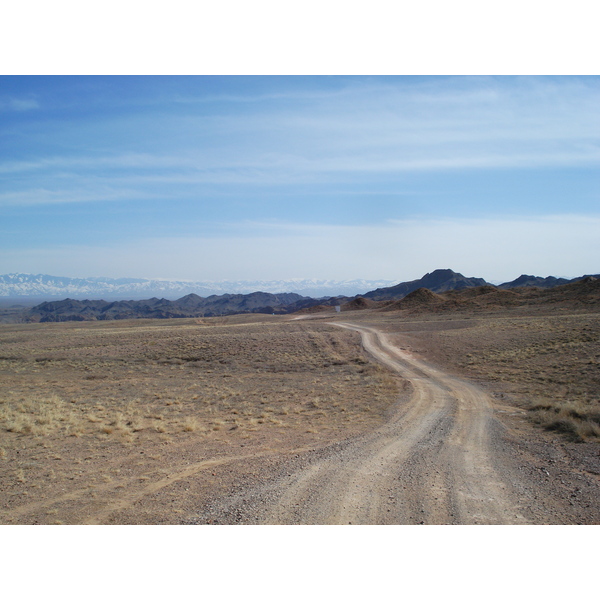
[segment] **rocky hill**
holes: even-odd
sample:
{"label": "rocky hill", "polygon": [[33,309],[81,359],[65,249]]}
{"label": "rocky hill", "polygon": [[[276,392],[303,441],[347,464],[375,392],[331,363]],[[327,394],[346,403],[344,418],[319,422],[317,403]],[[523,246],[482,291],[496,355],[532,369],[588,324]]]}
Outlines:
{"label": "rocky hill", "polygon": [[424,288],[437,293],[444,292],[450,290],[488,285],[484,279],[478,278],[468,278],[449,269],[439,269],[425,275],[420,279],[408,282],[405,282],[389,287],[377,289],[362,295],[365,298],[378,301],[385,300],[396,300],[404,297],[420,288]]}
{"label": "rocky hill", "polygon": [[[39,322],[144,318],[175,318],[220,316],[244,313],[268,313],[284,314],[302,312],[332,311],[334,306],[341,305],[343,310],[364,310],[377,308],[386,310],[427,309],[437,311],[463,307],[517,306],[529,303],[562,302],[581,304],[596,302],[595,295],[598,285],[598,276],[585,276],[570,280],[551,277],[544,278],[524,275],[511,282],[496,287],[486,283],[484,279],[464,276],[449,269],[439,269],[416,280],[378,289],[356,297],[339,296],[315,299],[294,293],[279,293],[255,292],[247,294],[226,294],[203,297],[195,293],[190,293],[176,300],[153,298],[148,299],[111,301],[68,298],[64,300],[44,302],[32,308],[4,314],[0,310],[0,322]],[[556,294],[543,294],[556,289]],[[583,285],[572,287],[576,282]]]}
{"label": "rocky hill", "polygon": [[[543,278],[541,277],[523,274],[515,280],[501,284],[497,287],[504,289],[508,289],[524,287],[529,287],[550,288],[567,284],[573,282],[577,282],[589,276],[584,276],[572,279],[558,278],[551,276]],[[595,277],[599,277],[597,274]]]}
{"label": "rocky hill", "polygon": [[30,322],[52,322],[125,319],[138,318],[175,318],[219,316],[244,313],[285,313],[293,311],[298,304],[308,299],[294,293],[274,294],[256,292],[248,295],[237,294],[213,295],[205,299],[193,293],[174,301],[154,298],[148,300],[128,301],[83,300],[67,299],[60,301],[43,302],[24,313],[24,320]]}
{"label": "rocky hill", "polygon": [[446,291],[438,294],[424,288],[412,292],[402,299],[391,302],[377,302],[375,309],[381,311],[406,311],[410,313],[434,312],[448,314],[458,312],[487,312],[502,309],[528,309],[557,311],[588,309],[592,307],[600,308],[600,279],[590,276],[559,286],[542,288],[531,286],[509,289],[501,289],[490,285]]}

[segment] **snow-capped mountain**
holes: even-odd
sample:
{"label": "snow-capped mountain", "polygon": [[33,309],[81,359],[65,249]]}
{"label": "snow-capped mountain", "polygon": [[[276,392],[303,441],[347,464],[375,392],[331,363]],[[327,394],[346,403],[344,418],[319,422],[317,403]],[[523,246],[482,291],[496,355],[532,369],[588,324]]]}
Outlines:
{"label": "snow-capped mountain", "polygon": [[204,297],[216,294],[246,294],[258,291],[276,294],[290,292],[317,298],[336,295],[353,296],[378,288],[387,287],[398,282],[387,280],[367,280],[359,279],[349,280],[303,279],[277,280],[201,282],[136,279],[131,278],[115,279],[103,277],[85,278],[81,279],[38,274],[14,274],[0,275],[0,297],[13,298],[39,298],[108,299],[144,299],[152,297],[176,299],[191,293]]}

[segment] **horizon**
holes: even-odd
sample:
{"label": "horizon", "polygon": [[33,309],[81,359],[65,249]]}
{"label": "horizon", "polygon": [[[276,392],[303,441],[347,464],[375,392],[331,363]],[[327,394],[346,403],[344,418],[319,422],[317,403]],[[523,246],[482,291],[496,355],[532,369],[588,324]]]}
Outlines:
{"label": "horizon", "polygon": [[[362,282],[369,284],[379,284],[383,283],[390,287],[419,280],[438,272],[448,271],[454,274],[468,278],[477,278],[482,279],[488,284],[498,286],[507,283],[511,283],[523,277],[541,277],[533,273],[522,273],[510,280],[494,280],[478,274],[465,274],[448,267],[429,270],[418,277],[411,280],[389,279],[367,279],[363,278],[345,279],[319,278],[297,278],[269,280],[265,279],[249,280],[195,280],[148,278],[126,277],[114,278],[101,276],[97,277],[71,277],[46,273],[27,273],[21,272],[0,274],[0,278],[17,276],[42,277],[88,281],[108,282],[163,283],[198,285],[219,285],[230,284],[234,286],[242,286],[242,284],[272,284],[279,283],[292,284],[296,283],[301,284],[313,283],[317,284],[344,284]],[[599,275],[591,270],[590,272],[579,274],[572,278],[556,275],[549,275],[544,278],[566,279],[570,280]]]}
{"label": "horizon", "polygon": [[61,273],[65,277],[139,278],[172,281],[226,281],[316,279],[410,281],[430,271],[430,265],[444,263],[466,276],[508,282],[523,274],[572,278],[595,272],[600,249],[599,175],[600,149],[600,81],[599,77],[370,76],[0,76],[0,116],[5,124],[0,146],[2,237],[0,270],[9,273]]}

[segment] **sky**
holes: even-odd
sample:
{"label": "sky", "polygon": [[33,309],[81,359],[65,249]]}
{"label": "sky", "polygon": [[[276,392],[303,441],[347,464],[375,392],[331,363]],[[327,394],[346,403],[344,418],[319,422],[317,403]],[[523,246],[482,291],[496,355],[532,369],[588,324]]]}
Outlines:
{"label": "sky", "polygon": [[77,277],[133,277],[201,281],[310,278],[412,280],[441,267],[493,282],[509,281],[523,274],[572,277],[600,271],[600,77],[594,76],[11,76],[0,76],[0,274],[22,272]]}

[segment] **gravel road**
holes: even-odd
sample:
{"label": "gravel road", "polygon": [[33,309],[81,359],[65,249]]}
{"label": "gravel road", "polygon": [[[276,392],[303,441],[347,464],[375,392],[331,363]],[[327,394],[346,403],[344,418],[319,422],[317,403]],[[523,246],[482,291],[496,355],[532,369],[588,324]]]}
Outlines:
{"label": "gravel road", "polygon": [[276,473],[267,474],[262,482],[255,483],[206,507],[195,523],[324,524],[510,524],[580,522],[567,497],[568,488],[583,479],[590,499],[597,491],[597,477],[573,473],[566,464],[558,474],[556,460],[549,459],[563,486],[548,486],[550,472],[539,464],[540,457],[548,457],[548,448],[534,456],[527,446],[507,445],[502,425],[495,417],[491,398],[474,384],[443,372],[391,343],[383,332],[358,324],[334,323],[339,326],[360,332],[365,350],[374,358],[411,383],[412,393],[409,400],[399,402],[388,422],[373,432],[324,449],[302,454],[284,464]]}
{"label": "gravel road", "polygon": [[493,417],[490,400],[484,393],[468,383],[437,370],[390,344],[385,335],[373,329],[356,325],[338,324],[343,327],[360,331],[364,347],[375,358],[412,383],[413,393],[410,402],[399,408],[385,426],[356,440],[341,451],[294,474],[285,491],[264,520],[269,523],[326,523],[349,524],[422,523],[489,523],[502,524],[526,522],[508,485],[498,472],[489,443],[488,428]]}

